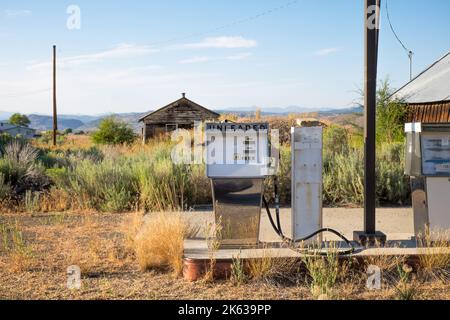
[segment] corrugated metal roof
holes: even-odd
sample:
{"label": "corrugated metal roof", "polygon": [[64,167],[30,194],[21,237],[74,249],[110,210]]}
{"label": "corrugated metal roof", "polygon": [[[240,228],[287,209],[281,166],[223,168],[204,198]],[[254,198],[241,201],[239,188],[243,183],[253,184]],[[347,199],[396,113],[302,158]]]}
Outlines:
{"label": "corrugated metal roof", "polygon": [[392,96],[395,98],[400,99],[408,103],[414,104],[423,103],[438,102],[450,100],[450,52],[437,61],[400,89]]}
{"label": "corrugated metal roof", "polygon": [[9,124],[9,123],[4,122],[0,122],[0,130],[7,130],[18,127],[19,126]]}
{"label": "corrugated metal roof", "polygon": [[11,124],[6,122],[0,122],[0,132],[2,131],[6,131],[18,128],[21,129],[31,130],[36,131],[35,129],[27,127],[14,125]]}

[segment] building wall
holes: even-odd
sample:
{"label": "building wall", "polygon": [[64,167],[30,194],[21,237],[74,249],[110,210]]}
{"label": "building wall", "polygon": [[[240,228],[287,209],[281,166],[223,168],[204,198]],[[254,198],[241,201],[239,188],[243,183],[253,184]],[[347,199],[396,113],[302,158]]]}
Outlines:
{"label": "building wall", "polygon": [[15,137],[19,135],[25,138],[29,139],[34,137],[35,133],[35,132],[33,129],[20,127],[17,127],[9,129],[2,131],[7,133],[13,137]]}
{"label": "building wall", "polygon": [[195,122],[198,121],[217,120],[219,116],[205,109],[195,107],[186,103],[181,103],[179,104],[175,104],[171,107],[164,110],[158,111],[144,119],[143,135],[145,140],[152,137],[169,132],[177,128],[184,128],[188,129],[193,128]]}
{"label": "building wall", "polygon": [[442,102],[433,103],[415,104],[410,104],[406,107],[408,108],[407,122],[437,123],[450,123],[450,101],[446,101]]}

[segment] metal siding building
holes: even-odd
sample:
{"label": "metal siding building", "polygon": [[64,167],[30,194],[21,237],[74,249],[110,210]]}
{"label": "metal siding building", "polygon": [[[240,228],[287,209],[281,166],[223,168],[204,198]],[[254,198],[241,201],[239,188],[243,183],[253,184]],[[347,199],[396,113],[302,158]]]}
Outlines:
{"label": "metal siding building", "polygon": [[438,123],[450,123],[450,52],[449,52],[396,92],[393,97],[407,103],[408,113],[407,118],[407,122]]}
{"label": "metal siding building", "polygon": [[36,136],[36,130],[31,128],[13,125],[4,122],[0,122],[0,133],[4,133],[8,134],[13,137],[21,136],[27,139],[30,139]]}

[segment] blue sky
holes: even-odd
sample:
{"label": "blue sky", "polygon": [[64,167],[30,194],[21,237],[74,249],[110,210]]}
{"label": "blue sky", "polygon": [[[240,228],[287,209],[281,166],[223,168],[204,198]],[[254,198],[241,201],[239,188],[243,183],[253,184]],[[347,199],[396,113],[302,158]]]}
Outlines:
{"label": "blue sky", "polygon": [[[160,107],[178,98],[181,92],[187,92],[189,98],[212,109],[258,106],[263,108],[284,107],[295,105],[315,108],[350,107],[358,96],[355,91],[363,85],[363,0],[300,0],[293,2],[286,0],[193,0],[189,1],[173,0],[84,1],[40,1],[0,0],[0,111],[49,114],[51,110],[51,45],[58,45],[58,104],[60,113],[83,114],[95,114],[111,112],[143,112]],[[450,50],[450,0],[389,0],[390,16],[399,36],[414,52],[414,72],[420,71]],[[382,10],[379,78],[389,75],[394,87],[403,85],[409,78],[409,65],[407,56],[390,31],[383,2]],[[81,9],[81,30],[67,29],[68,6],[75,4]]]}

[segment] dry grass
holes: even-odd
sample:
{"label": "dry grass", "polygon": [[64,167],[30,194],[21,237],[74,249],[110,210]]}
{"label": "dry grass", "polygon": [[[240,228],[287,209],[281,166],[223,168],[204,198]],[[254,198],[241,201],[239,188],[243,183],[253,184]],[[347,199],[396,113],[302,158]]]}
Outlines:
{"label": "dry grass", "polygon": [[55,148],[49,138],[48,142],[41,139],[36,139],[32,140],[34,146],[38,148],[48,149],[55,150],[59,150],[82,149],[87,149],[92,148],[93,144],[90,136],[86,135],[75,135],[71,134],[66,136],[61,137],[58,144]]}
{"label": "dry grass", "polygon": [[245,283],[247,279],[247,277],[245,271],[245,266],[244,262],[241,258],[241,254],[240,253],[232,258],[231,273],[230,279],[235,285],[239,286]]}
{"label": "dry grass", "polygon": [[211,223],[207,223],[205,227],[204,234],[205,232],[208,248],[209,264],[207,269],[204,275],[203,280],[206,284],[207,283],[214,281],[214,272],[216,264],[216,254],[219,249],[221,245],[222,234],[223,232],[223,226],[221,218],[218,222]]}
{"label": "dry grass", "polygon": [[[0,226],[8,225],[8,247],[12,246],[12,234],[20,232],[23,238],[15,243],[24,243],[32,253],[32,257],[27,264],[19,263],[21,268],[14,268],[18,261],[2,247],[0,251],[0,299],[156,299],[257,299],[261,300],[284,299],[314,299],[310,289],[303,281],[290,282],[280,281],[278,274],[299,280],[301,275],[294,264],[294,270],[285,272],[276,256],[266,253],[270,262],[262,265],[273,265],[275,269],[264,267],[265,270],[273,270],[261,278],[269,281],[249,280],[250,273],[246,274],[248,281],[242,281],[238,286],[231,281],[216,280],[212,282],[201,281],[193,283],[187,282],[180,277],[173,277],[173,273],[154,271],[142,272],[134,248],[134,237],[139,231],[141,223],[147,219],[141,220],[141,214],[58,214],[10,215],[0,215]],[[382,290],[369,291],[365,287],[365,282],[350,276],[344,281],[337,281],[333,290],[337,295],[332,298],[347,299],[399,299],[399,293],[395,286],[399,282],[391,283]],[[417,299],[450,299],[450,283],[431,278],[422,278],[419,272],[416,280],[421,284],[412,298]],[[82,288],[78,290],[69,290],[66,285],[67,281],[66,269],[71,264],[80,265],[82,269]],[[244,262],[244,271],[249,272]],[[345,270],[340,265],[339,272]]]}
{"label": "dry grass", "polygon": [[182,260],[184,248],[184,239],[196,232],[188,224],[181,213],[153,213],[146,216],[143,222],[136,221],[132,222],[131,228],[136,231],[137,226],[142,225],[133,240],[136,256],[141,269],[146,270],[166,268],[170,268],[175,276],[180,275],[184,266]]}
{"label": "dry grass", "polygon": [[404,262],[405,258],[406,257],[401,256],[383,255],[372,255],[374,256],[370,256],[365,259],[366,266],[372,265],[380,268],[382,272],[387,273],[397,272],[396,271],[397,266],[402,264]]}
{"label": "dry grass", "polygon": [[420,256],[419,261],[421,269],[427,276],[432,276],[447,282],[450,280],[450,256],[449,251],[450,245],[449,238],[449,229],[445,232],[441,231],[429,233],[422,237],[418,237],[418,246],[425,248],[426,254]]}
{"label": "dry grass", "polygon": [[32,266],[33,262],[33,253],[31,248],[24,239],[23,232],[18,220],[15,220],[14,222],[2,224],[0,226],[0,239],[1,237],[0,253],[4,253],[10,261],[5,267],[11,272],[16,273],[22,272],[26,270]]}
{"label": "dry grass", "polygon": [[248,261],[247,266],[250,279],[257,281],[261,281],[272,284],[279,283],[296,283],[299,275],[298,260],[294,258],[281,258],[279,257],[267,248],[264,248],[261,259],[252,259]]}
{"label": "dry grass", "polygon": [[396,298],[399,300],[415,300],[419,298],[420,290],[420,284],[417,280],[416,275],[412,274],[413,268],[407,264],[397,266],[399,278],[397,282],[394,287],[396,294]]}
{"label": "dry grass", "polygon": [[318,299],[328,299],[336,297],[335,288],[340,272],[340,269],[337,252],[331,248],[330,249],[325,257],[317,255],[309,256],[304,259],[305,264],[310,278],[309,283],[312,295]]}

